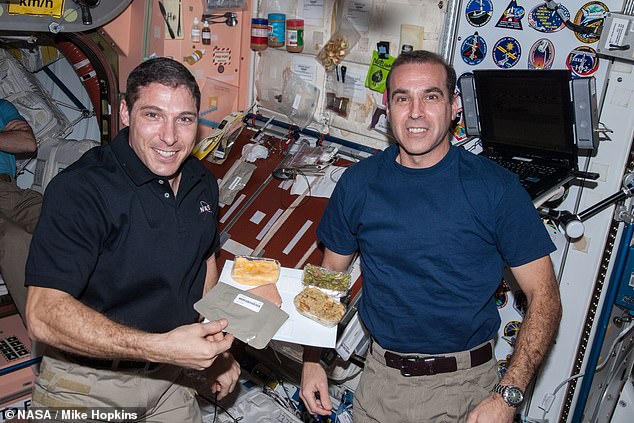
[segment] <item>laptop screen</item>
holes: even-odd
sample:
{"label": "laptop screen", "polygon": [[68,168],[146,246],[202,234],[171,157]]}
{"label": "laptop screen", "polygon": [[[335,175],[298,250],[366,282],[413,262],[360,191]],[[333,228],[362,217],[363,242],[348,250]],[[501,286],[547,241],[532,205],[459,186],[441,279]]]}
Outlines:
{"label": "laptop screen", "polygon": [[474,74],[481,138],[484,148],[520,155],[539,156],[545,155],[554,159],[568,159],[576,161],[576,148],[574,140],[574,117],[570,89],[571,73],[566,70],[474,70]]}

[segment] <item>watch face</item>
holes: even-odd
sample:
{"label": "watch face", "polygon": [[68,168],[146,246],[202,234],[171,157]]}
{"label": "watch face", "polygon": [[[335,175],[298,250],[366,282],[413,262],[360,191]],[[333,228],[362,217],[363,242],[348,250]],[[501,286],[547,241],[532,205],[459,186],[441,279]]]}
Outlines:
{"label": "watch face", "polygon": [[524,395],[520,389],[515,387],[507,387],[504,393],[504,399],[509,405],[516,406],[520,405],[522,403]]}

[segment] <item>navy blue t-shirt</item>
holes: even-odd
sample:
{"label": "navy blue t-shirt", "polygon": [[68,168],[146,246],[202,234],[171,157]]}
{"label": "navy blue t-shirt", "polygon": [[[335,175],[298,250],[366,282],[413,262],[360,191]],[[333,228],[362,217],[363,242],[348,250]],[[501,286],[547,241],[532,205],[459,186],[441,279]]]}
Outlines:
{"label": "navy blue t-shirt", "polygon": [[358,163],[346,170],[337,184],[317,231],[319,239],[333,252],[345,255],[360,251],[363,280],[363,293],[359,307],[362,320],[372,335],[382,347],[397,351],[435,354],[467,350],[495,337],[501,320],[493,296],[501,281],[505,264],[512,267],[523,265],[553,252],[555,248],[528,195],[514,175],[485,158],[452,146],[446,156],[434,167],[423,169],[407,168],[395,162],[399,146],[393,145],[382,152]]}
{"label": "navy blue t-shirt", "polygon": [[128,145],[128,130],[124,129],[110,145],[93,148],[52,180],[46,188],[41,215],[33,237],[26,269],[26,284],[60,290],[69,293],[86,305],[119,323],[145,331],[158,333],[171,330],[180,325],[193,323],[198,315],[192,306],[202,295],[206,272],[206,260],[218,246],[217,221],[218,187],[216,179],[196,158],[189,157],[184,164],[178,192],[175,198],[167,180],[150,172]]}

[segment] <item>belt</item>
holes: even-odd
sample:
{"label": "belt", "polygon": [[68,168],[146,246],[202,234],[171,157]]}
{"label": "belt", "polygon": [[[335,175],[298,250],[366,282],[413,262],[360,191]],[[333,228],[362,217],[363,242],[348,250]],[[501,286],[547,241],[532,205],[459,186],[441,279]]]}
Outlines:
{"label": "belt", "polygon": [[[385,351],[384,356],[386,364],[388,367],[400,370],[402,375],[407,377],[414,376],[427,376],[442,373],[448,373],[458,371],[457,361],[455,357],[424,357],[408,355],[400,355],[389,351]],[[493,356],[491,343],[489,342],[474,350],[469,351],[472,368],[483,364],[489,361]]]}
{"label": "belt", "polygon": [[0,173],[0,182],[12,182],[12,178],[11,175],[4,173]]}
{"label": "belt", "polygon": [[116,359],[112,360],[94,358],[82,356],[67,354],[70,360],[80,365],[104,370],[138,370],[151,371],[156,369],[162,364],[158,363],[140,361],[120,360]]}

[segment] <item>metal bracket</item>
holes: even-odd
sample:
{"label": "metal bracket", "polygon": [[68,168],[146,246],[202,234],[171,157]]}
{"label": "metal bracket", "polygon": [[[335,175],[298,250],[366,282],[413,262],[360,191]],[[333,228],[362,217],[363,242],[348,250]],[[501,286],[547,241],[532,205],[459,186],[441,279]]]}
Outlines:
{"label": "metal bracket", "polygon": [[628,224],[634,223],[634,217],[633,213],[634,207],[630,206],[628,207],[622,204],[616,206],[614,217],[614,220],[618,222],[624,222]]}

